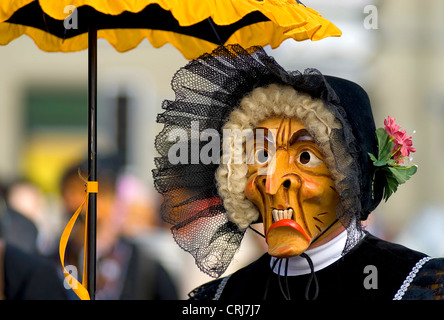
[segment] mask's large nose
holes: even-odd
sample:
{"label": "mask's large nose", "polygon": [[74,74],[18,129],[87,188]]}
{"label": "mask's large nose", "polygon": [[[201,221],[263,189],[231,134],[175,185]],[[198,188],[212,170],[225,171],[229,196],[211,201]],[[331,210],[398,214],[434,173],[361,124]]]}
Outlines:
{"label": "mask's large nose", "polygon": [[282,190],[297,189],[301,187],[301,181],[298,175],[294,171],[294,167],[291,166],[289,153],[285,150],[278,150],[275,157],[271,161],[268,166],[267,171],[267,175],[264,177],[265,181],[265,192],[270,195],[276,195],[282,187]]}
{"label": "mask's large nose", "polygon": [[[301,215],[300,206],[298,202],[298,195],[301,185],[301,180],[298,174],[297,168],[292,162],[289,152],[285,149],[281,149],[276,152],[275,156],[271,161],[268,167],[267,175],[263,178],[265,181],[265,192],[268,196],[269,205],[268,210],[278,210],[279,219],[275,216],[271,217],[271,212],[267,211],[266,228],[267,232],[266,239],[268,246],[268,253],[273,256],[280,257],[288,257],[297,255],[306,250],[310,243],[310,238],[300,224]],[[291,209],[290,217],[288,215],[287,208]]]}

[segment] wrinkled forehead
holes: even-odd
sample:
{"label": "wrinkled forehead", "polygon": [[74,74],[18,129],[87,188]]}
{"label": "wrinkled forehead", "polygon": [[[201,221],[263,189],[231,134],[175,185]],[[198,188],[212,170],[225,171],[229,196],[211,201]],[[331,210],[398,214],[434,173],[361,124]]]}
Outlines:
{"label": "wrinkled forehead", "polygon": [[298,141],[315,141],[303,123],[296,118],[284,117],[274,116],[276,117],[271,117],[260,123],[253,129],[253,136],[255,141],[267,141],[279,146],[285,146],[290,145]]}

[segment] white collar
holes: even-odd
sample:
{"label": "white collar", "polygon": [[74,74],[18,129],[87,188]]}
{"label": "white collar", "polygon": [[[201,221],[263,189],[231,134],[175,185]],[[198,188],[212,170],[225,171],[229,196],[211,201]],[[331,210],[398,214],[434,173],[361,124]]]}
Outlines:
{"label": "white collar", "polygon": [[[330,265],[341,258],[347,239],[347,232],[345,229],[344,231],[328,242],[318,247],[304,251],[312,260],[314,267],[314,271],[320,270]],[[287,276],[293,276],[312,273],[310,267],[306,259],[300,256],[297,256],[288,258],[288,263]],[[279,269],[280,262],[277,263],[273,271],[275,274],[285,275],[285,268],[286,262],[284,259]],[[271,256],[270,267],[272,267],[277,258]]]}

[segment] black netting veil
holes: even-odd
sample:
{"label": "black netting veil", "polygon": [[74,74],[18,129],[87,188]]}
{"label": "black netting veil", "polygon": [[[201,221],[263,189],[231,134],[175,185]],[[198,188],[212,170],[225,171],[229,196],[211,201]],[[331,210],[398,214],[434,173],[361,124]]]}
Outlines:
{"label": "black netting veil", "polygon": [[[359,221],[365,219],[380,201],[379,187],[373,183],[373,171],[368,161],[367,152],[375,153],[376,144],[374,123],[368,98],[364,90],[352,82],[338,78],[325,76],[315,69],[308,69],[303,73],[297,71],[287,72],[260,47],[246,49],[236,45],[225,47],[221,46],[213,52],[190,62],[176,73],[172,80],[172,87],[175,93],[175,101],[163,101],[162,107],[165,111],[158,115],[157,121],[165,126],[155,139],[155,146],[160,156],[155,159],[156,168],[153,172],[155,187],[164,197],[161,212],[162,218],[172,225],[173,236],[181,248],[193,255],[199,268],[204,272],[214,277],[220,276],[227,268],[240,245],[244,232],[227,219],[222,199],[218,194],[215,177],[218,162],[203,163],[200,154],[210,140],[202,141],[201,135],[204,131],[217,133],[222,138],[222,128],[230,113],[239,106],[240,100],[253,89],[274,83],[288,85],[313,97],[322,99],[325,105],[341,123],[344,128],[332,130],[331,148],[336,160],[337,170],[345,176],[338,189],[343,196],[341,218],[343,225],[359,229]],[[343,168],[340,161],[344,148],[353,159],[352,165]],[[219,149],[213,148],[210,153],[211,159],[220,159],[223,150],[219,144]],[[218,146],[214,140],[212,146]]]}

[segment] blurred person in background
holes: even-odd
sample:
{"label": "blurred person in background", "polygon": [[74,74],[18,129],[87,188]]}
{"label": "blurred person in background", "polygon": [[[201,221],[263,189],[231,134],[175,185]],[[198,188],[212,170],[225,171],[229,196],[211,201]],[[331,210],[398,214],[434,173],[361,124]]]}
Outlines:
{"label": "blurred person in background", "polygon": [[186,276],[183,271],[184,259],[184,254],[177,246],[171,236],[168,226],[160,219],[159,212],[159,208],[160,202],[159,195],[145,185],[139,178],[130,173],[126,173],[119,176],[117,183],[117,200],[118,204],[122,209],[122,234],[137,243],[140,248],[146,251],[148,255],[156,257],[159,262],[168,272],[176,284],[179,295],[183,288],[183,279],[190,276],[189,271]]}
{"label": "blurred person in background", "polygon": [[[97,278],[96,300],[168,300],[177,299],[176,284],[155,257],[141,247],[141,245],[124,235],[123,230],[126,213],[125,208],[118,200],[116,192],[116,186],[119,168],[113,158],[98,160],[98,172],[99,190],[97,198],[97,268],[96,272]],[[63,201],[66,211],[66,221],[75,212],[85,198],[84,183],[79,176],[79,167],[86,178],[86,172],[84,163],[68,169],[62,179],[61,188]],[[66,265],[82,266],[84,229],[84,215],[81,215],[74,228],[70,238],[66,252]]]}
{"label": "blurred person in background", "polygon": [[37,232],[35,227],[31,221],[19,213],[11,209],[5,200],[5,196],[0,187],[0,300],[62,300],[67,299],[67,293],[62,284],[63,283],[56,270],[53,263],[47,259],[38,255],[34,250],[35,238]]}
{"label": "blurred person in background", "polygon": [[41,200],[38,188],[30,182],[23,180],[19,180],[10,184],[3,192],[3,197],[1,221],[3,230],[2,234],[5,240],[26,252],[33,253],[37,253],[37,246],[38,228],[33,218],[40,207],[38,203]]}

